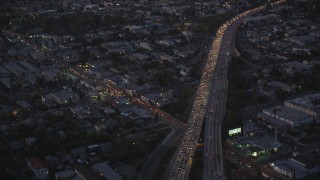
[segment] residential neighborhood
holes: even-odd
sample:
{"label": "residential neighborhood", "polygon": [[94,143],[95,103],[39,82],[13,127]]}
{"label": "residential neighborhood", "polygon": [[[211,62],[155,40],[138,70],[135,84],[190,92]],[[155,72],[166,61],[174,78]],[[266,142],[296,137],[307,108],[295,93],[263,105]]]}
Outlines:
{"label": "residential neighborhood", "polygon": [[[310,179],[319,177],[320,97],[320,3],[314,0],[199,0],[195,1],[141,0],[5,0],[0,2],[0,173],[0,179],[109,179],[113,180],[158,179],[253,179],[271,178]],[[224,173],[207,166],[205,162],[218,162],[223,160]],[[212,123],[209,127],[219,128],[219,132],[213,136],[207,134],[208,123]],[[221,149],[218,155],[210,153],[211,145]],[[218,93],[214,90],[222,86]],[[205,100],[200,102],[199,97]]]}

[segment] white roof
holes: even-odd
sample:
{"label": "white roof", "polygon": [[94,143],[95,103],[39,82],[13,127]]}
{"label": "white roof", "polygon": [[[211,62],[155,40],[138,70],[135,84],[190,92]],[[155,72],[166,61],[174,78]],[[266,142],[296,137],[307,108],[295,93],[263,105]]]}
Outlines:
{"label": "white roof", "polygon": [[105,160],[104,162],[103,162],[96,164],[92,165],[92,169],[96,172],[101,174],[100,175],[105,177],[106,179],[117,180],[122,180],[122,177],[109,166]]}

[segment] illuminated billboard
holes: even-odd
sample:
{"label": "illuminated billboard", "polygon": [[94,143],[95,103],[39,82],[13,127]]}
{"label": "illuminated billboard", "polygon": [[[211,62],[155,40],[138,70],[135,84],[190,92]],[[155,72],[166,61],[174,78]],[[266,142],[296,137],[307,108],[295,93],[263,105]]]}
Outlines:
{"label": "illuminated billboard", "polygon": [[229,134],[228,132],[229,136],[231,136],[241,133],[241,127],[237,128],[229,130]]}

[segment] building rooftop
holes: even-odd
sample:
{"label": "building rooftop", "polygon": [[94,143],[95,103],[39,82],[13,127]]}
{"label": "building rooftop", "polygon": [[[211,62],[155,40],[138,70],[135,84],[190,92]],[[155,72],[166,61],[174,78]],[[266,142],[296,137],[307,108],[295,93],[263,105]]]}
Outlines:
{"label": "building rooftop", "polygon": [[81,177],[83,179],[97,180],[101,180],[103,178],[101,178],[89,169],[87,166],[82,165],[80,166],[76,166],[75,169],[75,173]]}
{"label": "building rooftop", "polygon": [[318,93],[314,94],[308,95],[301,97],[289,100],[285,102],[293,104],[304,107],[305,108],[315,110],[320,110],[320,93]]}
{"label": "building rooftop", "polygon": [[280,147],[281,145],[282,144],[278,143],[275,142],[273,137],[266,135],[262,136],[256,136],[252,138],[249,140],[247,141],[257,146],[262,149],[266,150],[270,150],[271,149]]}
{"label": "building rooftop", "polygon": [[249,122],[245,122],[243,125],[243,132],[246,133],[261,131],[263,130],[263,128],[258,126],[258,125],[251,121],[247,121]]}
{"label": "building rooftop", "polygon": [[304,166],[299,163],[298,162],[286,159],[281,159],[279,160],[274,161],[268,164],[272,165],[270,166],[274,166],[287,172],[294,172],[296,178],[301,178],[305,176],[306,176],[306,170]]}
{"label": "building rooftop", "polygon": [[318,151],[315,151],[308,153],[294,157],[293,158],[294,160],[299,162],[303,164],[307,168],[315,168],[315,166],[319,166],[320,164],[320,152]]}
{"label": "building rooftop", "polygon": [[299,163],[301,163],[301,165],[303,165],[307,168],[311,168],[315,167],[315,165],[319,164],[315,161],[311,159],[307,158],[303,156],[296,156],[298,157],[293,157],[293,159]]}
{"label": "building rooftop", "polygon": [[31,158],[27,158],[27,162],[29,162],[32,167],[37,169],[46,168],[46,165],[45,164],[40,158],[36,157],[29,157]]}
{"label": "building rooftop", "polygon": [[70,169],[62,171],[60,171],[55,173],[55,177],[60,177],[69,176],[74,174],[74,171]]}
{"label": "building rooftop", "polygon": [[122,180],[122,177],[110,167],[107,163],[108,162],[103,162],[96,164],[92,165],[92,169],[96,172],[99,173],[99,174],[107,179],[118,180]]}
{"label": "building rooftop", "polygon": [[287,120],[287,119],[294,122],[298,122],[307,117],[308,116],[310,116],[307,113],[294,109],[284,106],[275,106],[277,107],[273,107],[265,109],[264,108],[264,112],[267,112],[273,115],[274,111],[276,113],[276,117],[282,119]]}
{"label": "building rooftop", "polygon": [[257,146],[252,146],[251,148],[250,146],[247,150],[251,152],[259,152],[263,150],[266,150],[264,149],[263,149]]}
{"label": "building rooftop", "polygon": [[7,62],[4,64],[6,68],[12,72],[17,76],[26,75],[26,73],[37,73],[38,71],[38,69],[29,63],[25,61],[19,61],[15,62],[11,61],[12,62]]}
{"label": "building rooftop", "polygon": [[0,66],[0,77],[10,77],[11,76],[11,72],[7,70],[7,69],[2,66]]}
{"label": "building rooftop", "polygon": [[258,116],[265,120],[269,121],[270,123],[271,121],[271,124],[281,127],[287,127],[289,126],[288,123],[287,123],[284,121],[280,121],[276,119],[274,119],[274,117],[267,114],[262,113],[258,113]]}
{"label": "building rooftop", "polygon": [[149,112],[143,109],[139,108],[136,106],[135,106],[131,108],[132,111],[139,116],[144,119],[148,119],[152,118],[152,117]]}

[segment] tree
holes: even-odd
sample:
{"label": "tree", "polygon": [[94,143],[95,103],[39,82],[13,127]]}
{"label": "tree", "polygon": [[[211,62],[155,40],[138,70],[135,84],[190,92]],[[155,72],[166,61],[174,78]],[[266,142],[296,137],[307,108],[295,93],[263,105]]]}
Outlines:
{"label": "tree", "polygon": [[155,123],[158,123],[159,121],[159,116],[157,112],[154,119]]}
{"label": "tree", "polygon": [[174,74],[171,72],[165,71],[161,71],[163,72],[159,72],[155,74],[153,78],[154,78],[154,79],[158,84],[163,85],[161,86],[168,85],[170,81],[171,83],[174,78]]}
{"label": "tree", "polygon": [[193,6],[189,8],[188,8],[183,11],[183,14],[189,17],[194,18],[196,14],[195,8]]}
{"label": "tree", "polygon": [[278,100],[282,101],[286,99],[284,98],[287,98],[289,94],[288,92],[281,90],[279,90],[275,92],[275,94]]}
{"label": "tree", "polygon": [[26,138],[32,135],[33,130],[34,132],[34,127],[30,126],[32,125],[27,125],[21,124],[17,126],[16,131],[17,132],[19,133],[22,138]]}
{"label": "tree", "polygon": [[94,38],[93,40],[92,38],[91,45],[95,46],[99,46],[100,44],[104,42],[105,41],[101,38]]}

